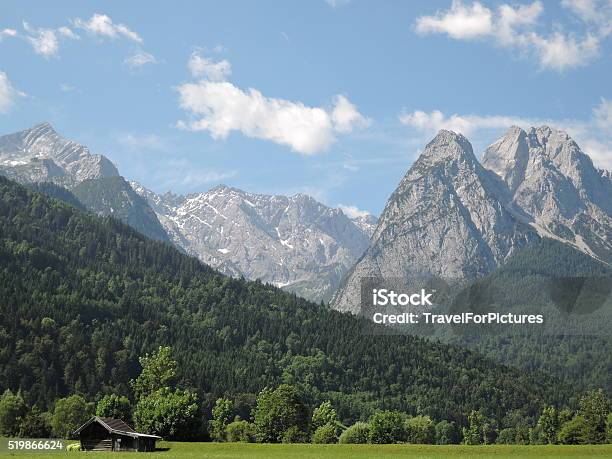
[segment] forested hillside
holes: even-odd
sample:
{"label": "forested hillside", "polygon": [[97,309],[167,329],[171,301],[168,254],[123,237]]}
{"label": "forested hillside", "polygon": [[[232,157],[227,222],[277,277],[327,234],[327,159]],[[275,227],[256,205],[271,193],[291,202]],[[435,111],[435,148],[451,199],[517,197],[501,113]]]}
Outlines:
{"label": "forested hillside", "polygon": [[[536,311],[539,306],[551,303],[557,310],[574,313],[570,315],[560,315],[560,326],[557,333],[506,334],[502,333],[455,336],[449,341],[468,346],[503,363],[530,371],[534,369],[545,371],[556,376],[579,391],[601,387],[612,393],[612,357],[610,353],[612,316],[611,306],[612,268],[563,243],[549,239],[542,239],[519,252],[504,265],[474,284],[482,292],[495,292],[486,296],[503,299],[504,307],[518,307],[530,311]],[[579,320],[581,325],[580,330],[573,327]]]}
{"label": "forested hillside", "polygon": [[541,374],[531,374],[502,366],[463,349],[406,336],[364,336],[362,320],[306,301],[271,286],[225,277],[164,243],[151,241],[115,219],[97,217],[0,177],[0,389],[20,390],[28,403],[48,408],[57,397],[76,392],[92,399],[104,393],[130,393],[127,382],[139,373],[137,357],[162,345],[173,345],[183,384],[202,394],[255,394],[265,386],[287,381],[300,387],[313,404],[331,398],[343,420],[365,419],[377,407],[465,422],[465,415],[475,408],[500,420],[509,413],[527,417],[536,414],[545,403],[564,404],[574,395],[566,387]]}

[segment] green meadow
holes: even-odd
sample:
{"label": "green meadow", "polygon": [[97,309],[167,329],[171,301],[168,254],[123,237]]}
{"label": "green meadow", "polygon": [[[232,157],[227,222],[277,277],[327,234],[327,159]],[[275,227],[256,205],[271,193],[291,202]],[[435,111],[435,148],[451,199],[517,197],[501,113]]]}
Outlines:
{"label": "green meadow", "polygon": [[67,452],[44,453],[30,452],[0,452],[0,458],[10,457],[45,458],[61,457],[86,458],[100,458],[104,457],[115,458],[170,458],[251,459],[267,459],[271,458],[294,459],[370,459],[403,458],[426,459],[463,458],[467,459],[496,457],[505,458],[537,458],[542,459],[608,457],[612,457],[612,445],[563,446],[559,445],[533,446],[508,445],[472,446],[455,445],[449,446],[425,445],[337,445],[214,443],[158,442],[159,451],[153,453]]}

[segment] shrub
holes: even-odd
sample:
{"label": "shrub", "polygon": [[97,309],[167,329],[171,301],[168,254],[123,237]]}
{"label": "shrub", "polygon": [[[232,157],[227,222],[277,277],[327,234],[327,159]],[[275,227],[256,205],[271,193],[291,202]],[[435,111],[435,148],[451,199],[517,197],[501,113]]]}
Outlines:
{"label": "shrub", "polygon": [[543,431],[541,424],[536,424],[535,426],[529,429],[529,444],[534,445],[542,445],[547,443]]}
{"label": "shrub", "polygon": [[80,443],[76,442],[78,443],[72,443],[67,445],[66,448],[67,451],[81,451],[81,447]]}
{"label": "shrub", "polygon": [[321,426],[316,429],[313,436],[312,443],[321,444],[333,444],[338,442],[337,426],[328,422],[327,424]]}
{"label": "shrub", "polygon": [[442,445],[457,444],[461,442],[460,434],[458,429],[454,422],[444,420],[435,425],[435,436],[436,444]]}
{"label": "shrub", "polygon": [[21,422],[26,415],[28,410],[24,400],[20,393],[14,394],[9,390],[7,389],[0,399],[0,435],[11,436],[16,436],[19,431]]}
{"label": "shrub", "polygon": [[299,427],[294,425],[288,428],[283,434],[281,439],[282,443],[308,443],[307,434],[303,431],[299,429]]}
{"label": "shrub", "polygon": [[541,427],[542,433],[542,438],[546,443],[553,444],[557,442],[557,433],[559,426],[559,422],[557,410],[553,407],[545,407],[538,421],[538,425]]}
{"label": "shrub", "polygon": [[73,395],[68,397],[56,400],[55,406],[51,420],[52,433],[56,436],[62,438],[72,438],[74,431],[83,424],[91,417],[93,409],[80,395]]}
{"label": "shrub", "polygon": [[200,427],[198,402],[196,394],[185,390],[179,390],[162,389],[139,399],[133,414],[136,429],[142,432],[159,435],[167,439],[186,440],[194,438],[198,433]]}
{"label": "shrub", "polygon": [[497,434],[494,422],[488,419],[479,411],[473,410],[468,416],[469,427],[463,427],[463,433],[464,443],[468,445],[489,444],[494,443]]}
{"label": "shrub", "polygon": [[232,442],[247,442],[249,443],[254,442],[256,437],[255,432],[255,425],[244,420],[239,420],[230,423],[225,427],[227,441]]}
{"label": "shrub", "polygon": [[257,435],[258,441],[266,443],[277,443],[281,441],[285,442],[285,437],[290,428],[295,427],[291,432],[306,432],[308,425],[308,413],[306,408],[300,399],[299,393],[295,387],[285,384],[283,384],[274,390],[266,389],[262,390],[257,399],[257,405],[254,411],[254,423],[257,429]]}
{"label": "shrub", "polygon": [[370,430],[369,424],[362,422],[358,422],[353,425],[349,427],[340,435],[339,439],[339,443],[346,444],[363,444],[368,443]]}
{"label": "shrub", "polygon": [[215,405],[212,410],[212,419],[209,423],[209,432],[212,439],[216,441],[225,441],[227,433],[226,428],[230,422],[234,409],[233,403],[230,399],[220,398],[216,400]]}
{"label": "shrub", "polygon": [[35,405],[24,417],[21,422],[18,436],[25,438],[48,438],[51,434],[51,428],[48,421],[49,413],[42,413]]}
{"label": "shrub", "polygon": [[588,443],[588,435],[589,435],[587,422],[584,417],[579,415],[563,424],[559,430],[558,437],[559,444],[584,444]]}
{"label": "shrub", "polygon": [[108,417],[116,419],[120,419],[128,423],[131,423],[131,404],[127,397],[114,394],[106,395],[96,404],[96,415],[102,417]]}
{"label": "shrub", "polygon": [[336,410],[332,406],[330,401],[326,401],[314,410],[312,417],[312,429],[316,430],[320,427],[322,427],[327,424],[331,424],[335,426],[339,426],[339,421]]}
{"label": "shrub", "polygon": [[395,411],[383,411],[374,414],[371,418],[369,423],[370,425],[369,442],[377,444],[385,444],[400,443],[406,440],[406,434],[404,426],[404,421],[405,417],[402,413]]}
{"label": "shrub", "polygon": [[496,443],[501,444],[513,444],[515,443],[516,435],[516,430],[513,428],[505,428],[500,431],[496,441]]}
{"label": "shrub", "polygon": [[595,444],[604,443],[606,436],[606,419],[608,415],[610,403],[602,389],[598,389],[587,392],[579,401],[580,408],[578,413],[584,420],[584,437],[586,443]]}
{"label": "shrub", "polygon": [[435,427],[432,419],[428,416],[416,416],[406,420],[405,426],[406,432],[406,439],[409,443],[416,444],[430,444],[434,443],[435,433]]}

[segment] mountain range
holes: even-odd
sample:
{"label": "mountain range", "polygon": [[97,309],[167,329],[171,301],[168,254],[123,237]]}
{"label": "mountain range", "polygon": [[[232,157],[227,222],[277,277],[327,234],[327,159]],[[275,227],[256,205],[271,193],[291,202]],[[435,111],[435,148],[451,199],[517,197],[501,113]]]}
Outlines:
{"label": "mountain range", "polygon": [[353,222],[339,209],[330,208],[303,194],[288,196],[252,194],[222,184],[206,192],[180,196],[169,193],[159,195],[131,181],[132,188],[147,200],[175,244],[202,261],[226,274],[270,283],[315,301],[328,301],[338,286],[343,275],[369,245],[367,221]]}
{"label": "mountain range", "polygon": [[271,283],[314,301],[328,301],[336,290],[342,277],[367,247],[376,222],[375,217],[368,215],[349,218],[340,209],[330,208],[302,193],[290,197],[254,194],[222,185],[205,192],[181,196],[170,193],[157,194],[135,182],[128,183],[109,159],[102,155],[94,155],[85,147],[62,137],[46,122],[30,129],[0,137],[0,173],[22,183],[53,182],[70,190],[87,209],[99,215],[110,215],[128,224],[150,238],[173,243],[178,247],[228,275]]}
{"label": "mountain range", "polygon": [[367,250],[349,272],[332,300],[332,307],[342,311],[359,312],[360,279],[371,277],[385,278],[424,275],[438,276],[451,283],[477,279],[500,267],[513,255],[539,238],[551,238],[568,245],[608,265],[612,260],[612,183],[609,172],[596,169],[591,160],[565,132],[543,126],[526,130],[514,126],[501,138],[486,149],[482,162],[478,161],[468,140],[462,135],[443,130],[429,143],[411,167],[387,202]]}
{"label": "mountain range", "polygon": [[358,311],[360,278],[369,277],[401,277],[432,274],[451,282],[478,279],[503,265],[511,256],[533,242],[545,237],[560,241],[604,263],[612,263],[612,180],[610,172],[598,169],[567,133],[545,126],[524,130],[515,126],[486,149],[480,162],[466,137],[443,129],[425,148],[390,197],[378,221],[371,215],[349,218],[341,210],[328,207],[305,195],[286,196],[257,194],[222,185],[207,191],[183,196],[170,193],[158,194],[124,178],[106,156],[93,154],[85,147],[62,137],[46,122],[30,129],[0,137],[0,173],[25,184],[52,182],[67,188],[90,212],[116,217],[152,239],[169,242],[228,275],[267,282],[315,301],[331,301],[333,308],[354,313]]}
{"label": "mountain range", "polygon": [[167,236],[155,215],[146,202],[134,192],[111,161],[103,155],[93,154],[84,146],[60,136],[49,123],[43,123],[30,129],[0,137],[0,173],[19,182],[29,184],[50,182],[64,187],[71,191],[87,209],[99,215],[109,215],[128,223],[143,234],[153,239],[170,242]]}

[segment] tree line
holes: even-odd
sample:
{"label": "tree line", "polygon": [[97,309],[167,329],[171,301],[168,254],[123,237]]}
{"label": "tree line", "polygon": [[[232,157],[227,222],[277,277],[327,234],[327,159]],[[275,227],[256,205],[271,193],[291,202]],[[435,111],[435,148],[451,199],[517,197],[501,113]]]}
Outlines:
{"label": "tree line", "polygon": [[171,347],[160,347],[157,351],[140,359],[142,370],[139,376],[130,383],[132,390],[129,395],[107,394],[94,403],[89,403],[79,394],[56,400],[53,410],[43,413],[35,407],[28,408],[20,393],[14,394],[8,389],[0,399],[0,436],[46,437],[51,435],[71,439],[74,431],[94,414],[123,420],[134,425],[137,430],[175,440],[209,440],[222,442],[299,443],[363,443],[384,444],[397,443],[430,444],[596,444],[612,442],[612,416],[609,400],[602,389],[587,392],[581,397],[577,410],[547,406],[540,411],[539,417],[529,420],[516,416],[513,425],[501,428],[495,419],[489,418],[480,411],[472,410],[467,416],[467,423],[462,426],[446,419],[436,420],[427,415],[412,416],[396,410],[378,410],[367,419],[347,426],[342,423],[331,401],[327,400],[314,407],[308,405],[298,387],[288,384],[282,384],[275,388],[264,388],[258,395],[248,417],[243,420],[234,399],[228,396],[217,398],[208,416],[204,414],[203,407],[196,393],[176,385],[178,363],[173,359]]}

